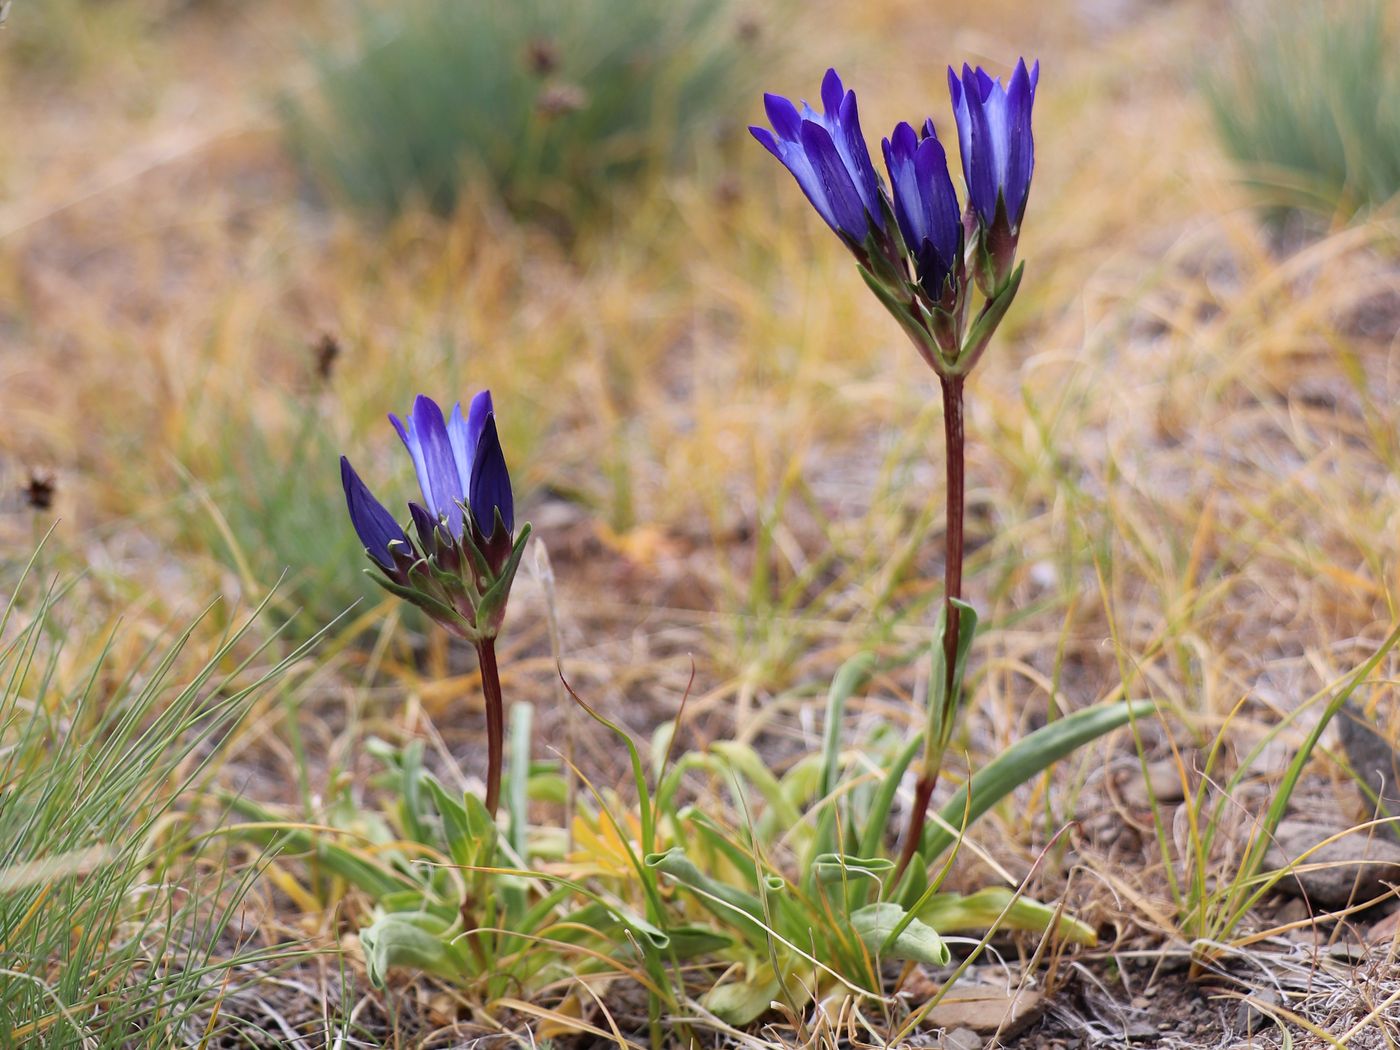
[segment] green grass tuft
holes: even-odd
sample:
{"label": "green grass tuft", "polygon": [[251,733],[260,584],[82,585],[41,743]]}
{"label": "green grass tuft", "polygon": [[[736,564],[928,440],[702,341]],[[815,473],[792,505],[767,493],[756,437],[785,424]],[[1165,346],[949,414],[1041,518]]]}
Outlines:
{"label": "green grass tuft", "polygon": [[443,215],[454,211],[468,178],[477,178],[517,213],[551,217],[569,226],[604,199],[614,184],[670,165],[739,110],[747,58],[731,0],[677,0],[667,3],[626,0],[576,0],[568,5],[526,0],[503,4],[485,0],[416,0],[390,15],[365,11],[357,27],[356,53],[346,62],[323,52],[318,58],[318,90],[310,101],[291,100],[284,113],[291,147],[330,194],[369,214],[392,217],[416,201]]}
{"label": "green grass tuft", "polygon": [[253,700],[286,664],[259,672],[237,659],[243,631],[232,631],[188,679],[178,671],[199,619],[167,642],[133,650],[117,632],[95,641],[63,626],[73,599],[53,590],[37,596],[27,617],[12,597],[0,622],[0,810],[0,1047],[92,1047],[193,1045],[205,1032],[232,965],[254,957],[225,933],[251,876],[223,863],[200,863],[206,851],[173,806],[206,766]]}
{"label": "green grass tuft", "polygon": [[1228,57],[1206,80],[1205,90],[1219,137],[1272,218],[1301,211],[1345,218],[1388,202],[1400,189],[1400,71],[1393,59],[1400,41],[1378,0],[1355,0],[1342,4],[1311,0],[1293,0],[1268,6],[1238,21]]}

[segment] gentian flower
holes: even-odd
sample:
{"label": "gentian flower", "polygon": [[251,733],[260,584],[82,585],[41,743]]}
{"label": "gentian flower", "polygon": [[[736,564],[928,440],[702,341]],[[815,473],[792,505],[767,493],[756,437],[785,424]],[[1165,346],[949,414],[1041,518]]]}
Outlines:
{"label": "gentian flower", "polygon": [[1031,114],[1038,78],[1039,62],[1029,71],[1021,58],[1007,85],[989,75],[980,67],[974,70],[964,65],[961,81],[950,67],[949,72],[950,91],[958,129],[962,162],[970,200],[982,228],[990,228],[996,223],[1000,209],[1012,233],[1018,231],[1026,207],[1034,161]]}
{"label": "gentian flower", "polygon": [[450,420],[445,420],[439,406],[424,395],[417,396],[412,410],[403,420],[391,413],[389,417],[412,458],[426,509],[437,518],[446,520],[452,536],[461,538],[464,521],[464,510],[469,509],[473,525],[486,540],[493,536],[498,512],[507,533],[513,531],[513,502],[509,476],[499,442],[489,390],[480,392],[472,401],[467,416],[463,415],[460,403],[455,406]]}
{"label": "gentian flower", "polygon": [[772,94],[764,94],[765,108],[773,130],[751,125],[752,136],[787,167],[814,207],[831,228],[854,248],[863,246],[872,232],[883,233],[885,226],[885,210],[888,206],[860,129],[855,92],[846,90],[835,70],[829,69],[822,83],[821,94],[824,112],[818,115],[804,100],[800,110],[788,99]]}
{"label": "gentian flower", "polygon": [[890,138],[883,140],[883,151],[890,177],[894,211],[905,244],[912,254],[919,283],[932,302],[946,307],[955,306],[959,295],[963,262],[964,229],[957,197],[948,171],[945,151],[937,138],[932,120],[927,120],[921,137],[909,123],[899,123]]}
{"label": "gentian flower", "polygon": [[529,531],[528,524],[515,536],[512,489],[488,390],[475,395],[465,416],[459,403],[447,419],[432,399],[420,395],[405,418],[390,417],[412,459],[424,502],[409,502],[416,544],[370,491],[344,456],[341,460],[341,475],[351,521],[385,588],[419,606],[456,635],[478,642],[496,637],[503,619],[506,601]]}

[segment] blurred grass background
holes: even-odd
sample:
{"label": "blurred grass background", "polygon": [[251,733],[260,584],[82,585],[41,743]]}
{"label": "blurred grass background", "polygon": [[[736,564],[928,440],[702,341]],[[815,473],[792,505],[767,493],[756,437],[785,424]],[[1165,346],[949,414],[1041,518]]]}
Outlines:
{"label": "blurred grass background", "polygon": [[[0,199],[0,542],[9,581],[52,522],[45,566],[87,574],[89,630],[121,613],[145,639],[219,595],[245,604],[277,592],[256,633],[287,624],[279,649],[331,625],[308,690],[240,733],[222,759],[235,776],[254,757],[297,776],[252,781],[311,801],[318,779],[355,775],[359,735],[431,733],[456,754],[471,754],[481,719],[470,667],[365,587],[334,464],[345,451],[392,506],[413,484],[385,417],[421,390],[450,398],[491,387],[524,510],[555,563],[571,677],[640,732],[672,714],[696,657],[695,735],[759,737],[777,761],[815,746],[808,701],[840,662],[864,646],[900,653],[924,638],[939,589],[940,424],[932,380],[785,174],[743,136],[765,89],[812,98],[829,63],[860,89],[866,138],[924,114],[950,130],[944,65],[1040,56],[1036,176],[1022,248],[1028,275],[1015,313],[970,389],[969,593],[987,615],[966,747],[975,760],[1016,738],[1048,712],[1124,690],[1158,698],[1184,742],[1208,741],[1242,696],[1251,702],[1228,739],[1243,750],[1294,705],[1361,660],[1396,615],[1400,586],[1400,293],[1394,201],[1398,87],[1385,62],[1395,5],[1283,3],[1259,10],[1210,0],[996,0],[964,9],[898,0],[859,5],[638,4],[493,5],[501,37],[458,27],[478,5],[104,0],[16,1],[0,37],[0,143]],[[983,832],[1004,863],[1028,865],[1083,792],[1101,798],[1107,767],[1086,756]],[[539,586],[522,579],[505,638],[509,694],[541,703],[544,738],[562,724]],[[1159,888],[1160,866],[1143,862],[1075,902],[1091,921]],[[885,679],[857,715],[912,721],[913,675]],[[195,652],[214,653],[232,614],[220,607],[195,630]],[[1356,807],[1340,773],[1324,765],[1319,807]],[[31,469],[55,474],[53,508],[26,504]],[[1301,233],[1281,240],[1271,228],[1280,208],[1311,214]],[[1394,692],[1376,688],[1364,703],[1384,725]],[[1103,860],[1113,847],[1089,840],[1080,855]]]}

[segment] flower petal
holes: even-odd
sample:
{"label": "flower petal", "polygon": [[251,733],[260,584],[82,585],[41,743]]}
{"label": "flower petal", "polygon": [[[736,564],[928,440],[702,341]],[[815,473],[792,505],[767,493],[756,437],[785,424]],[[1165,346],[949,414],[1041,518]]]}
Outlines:
{"label": "flower petal", "polygon": [[870,230],[865,208],[829,131],[823,126],[810,121],[804,123],[802,129],[802,143],[807,155],[820,178],[834,220],[833,227],[859,243],[864,240]]}
{"label": "flower petal", "polygon": [[1013,227],[1018,227],[1025,210],[1034,165],[1031,113],[1034,96],[1034,82],[1021,58],[1011,79],[1006,104],[1007,142],[1004,191],[1009,218]]}
{"label": "flower petal", "polygon": [[403,420],[391,413],[388,417],[394,426],[411,457],[419,484],[425,503],[430,506],[434,505],[431,480],[423,455],[422,445],[417,435],[412,412],[409,412]]}
{"label": "flower petal", "polygon": [[[971,142],[972,124],[967,101],[967,94],[964,90],[963,83],[950,65],[948,70],[949,88],[959,140],[960,158],[964,176],[965,185],[970,189],[972,182],[972,151]],[[968,68],[964,66],[965,73]]]}
{"label": "flower petal", "polygon": [[465,493],[469,489],[470,473],[474,444],[470,441],[467,423],[463,415],[460,402],[454,405],[453,411],[447,422],[447,430],[460,490]]}
{"label": "flower petal", "polygon": [[500,443],[493,414],[486,417],[482,434],[475,453],[471,482],[469,501],[473,517],[482,534],[487,540],[491,539],[495,528],[495,515],[498,510],[503,524],[508,533],[514,532],[513,497],[508,470]]}
{"label": "flower petal", "polygon": [[838,74],[834,68],[829,68],[824,77],[821,88],[821,96],[826,117],[830,120],[835,120],[842,106],[847,93]]}
{"label": "flower petal", "polygon": [[765,110],[776,134],[779,138],[794,142],[798,141],[802,120],[792,102],[784,97],[766,92],[764,96]]}
{"label": "flower petal", "polygon": [[475,450],[479,444],[487,422],[494,412],[492,398],[489,390],[483,390],[474,396],[469,408],[467,423],[467,436],[474,456]]}
{"label": "flower petal", "polygon": [[968,116],[967,156],[964,161],[969,196],[983,224],[990,226],[994,220],[999,186],[996,151],[991,122],[988,113],[988,99],[983,95],[981,85],[976,75],[965,66],[963,81],[963,94]]}
{"label": "flower petal", "polygon": [[439,406],[424,394],[415,399],[413,411],[413,431],[421,448],[422,458],[431,488],[431,497],[427,488],[423,493],[428,499],[428,509],[440,516],[446,516],[454,537],[461,534],[461,510],[456,501],[466,498],[460,484],[445,420]]}
{"label": "flower petal", "polygon": [[784,157],[771,130],[758,126],[750,125],[749,130],[754,138],[767,149],[770,153],[781,161]]}
{"label": "flower petal", "polygon": [[352,524],[361,542],[370,556],[386,570],[394,570],[395,561],[389,544],[398,540],[410,548],[408,537],[393,517],[373,495],[357,474],[346,457],[342,456],[340,460],[342,483]]}
{"label": "flower petal", "polygon": [[884,212],[880,204],[880,185],[865,141],[861,133],[855,91],[848,91],[841,103],[838,124],[834,137],[837,148],[859,195],[866,212],[878,228],[883,228]]}

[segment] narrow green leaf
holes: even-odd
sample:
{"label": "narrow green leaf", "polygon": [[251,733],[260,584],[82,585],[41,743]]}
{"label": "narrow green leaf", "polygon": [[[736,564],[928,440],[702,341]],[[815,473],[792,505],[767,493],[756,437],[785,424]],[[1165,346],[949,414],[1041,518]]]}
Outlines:
{"label": "narrow green leaf", "polygon": [[1057,909],[1024,897],[1016,897],[1014,891],[1006,887],[993,886],[967,896],[949,893],[938,893],[917,910],[917,918],[943,933],[987,930],[1000,919],[1000,929],[1041,933],[1054,925],[1061,940],[1090,947],[1097,945],[1097,935],[1093,928],[1069,915],[1059,914],[1057,923]]}
{"label": "narrow green leaf", "polygon": [[954,843],[957,834],[942,825],[957,828],[966,820],[969,826],[1016,788],[1077,748],[1124,725],[1133,717],[1146,718],[1155,710],[1151,701],[1142,700],[1101,705],[1079,711],[1046,725],[1013,744],[975,774],[970,781],[958,790],[941,811],[943,824],[930,824],[920,852],[925,864],[930,864]]}

